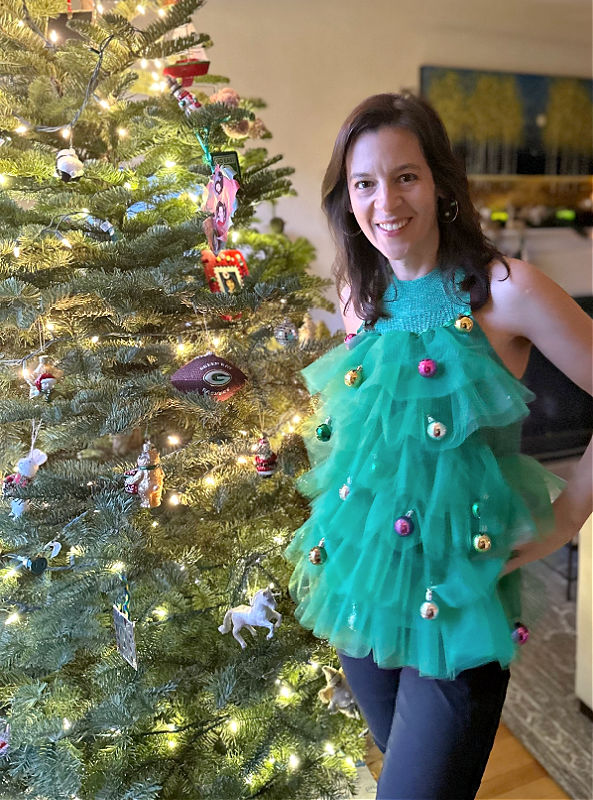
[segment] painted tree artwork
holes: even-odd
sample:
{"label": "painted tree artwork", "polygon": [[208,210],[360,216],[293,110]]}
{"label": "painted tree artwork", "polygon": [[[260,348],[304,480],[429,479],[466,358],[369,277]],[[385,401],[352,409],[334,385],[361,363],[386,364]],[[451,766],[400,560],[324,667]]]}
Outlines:
{"label": "painted tree artwork", "polygon": [[589,79],[424,66],[421,70],[421,94],[429,100],[443,119],[455,152],[465,160],[467,172],[471,175],[521,174],[528,175],[587,175],[593,173],[593,142],[591,134],[593,119],[593,82]]}

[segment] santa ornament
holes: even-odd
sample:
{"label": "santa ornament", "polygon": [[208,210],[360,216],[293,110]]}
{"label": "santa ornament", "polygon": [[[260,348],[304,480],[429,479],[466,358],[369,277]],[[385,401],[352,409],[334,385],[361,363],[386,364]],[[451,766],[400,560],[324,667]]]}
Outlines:
{"label": "santa ornament", "polygon": [[172,384],[179,390],[183,392],[189,392],[198,391],[201,395],[211,397],[216,400],[222,401],[229,398],[244,385],[247,379],[243,372],[237,367],[225,359],[209,352],[204,355],[197,357],[174,373],[171,377]]}
{"label": "santa ornament", "polygon": [[[15,492],[28,486],[32,481],[37,473],[39,466],[45,463],[48,457],[46,453],[36,448],[32,448],[27,457],[19,460],[17,464],[17,471],[14,473],[5,477],[3,483],[3,493],[5,497],[14,497]],[[24,499],[14,498],[11,503],[11,512],[13,517],[18,518],[29,508],[29,501]]]}
{"label": "santa ornament", "polygon": [[64,373],[50,361],[48,356],[42,355],[36,368],[30,373],[25,369],[23,369],[23,375],[29,386],[29,397],[32,398],[42,395],[49,401],[51,392],[56,383],[63,377]]}
{"label": "santa ornament", "polygon": [[161,503],[164,474],[161,465],[159,453],[151,442],[145,442],[142,451],[137,460],[137,468],[125,472],[125,491],[131,494],[137,494],[140,499],[140,505],[144,508],[151,508],[158,507]]}
{"label": "santa ornament", "polygon": [[173,77],[167,75],[166,80],[170,91],[172,95],[176,100],[180,108],[188,118],[202,106],[197,100],[193,94],[186,89]]}
{"label": "santa ornament", "polygon": [[266,433],[263,433],[257,444],[254,460],[257,472],[260,477],[269,477],[277,470],[277,455],[272,450]]}

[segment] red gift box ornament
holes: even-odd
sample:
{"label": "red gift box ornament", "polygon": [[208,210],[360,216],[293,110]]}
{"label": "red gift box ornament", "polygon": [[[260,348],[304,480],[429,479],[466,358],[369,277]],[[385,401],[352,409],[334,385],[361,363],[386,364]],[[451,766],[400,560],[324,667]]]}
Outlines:
{"label": "red gift box ornament", "polygon": [[[249,275],[248,265],[242,253],[237,249],[222,250],[216,256],[210,249],[204,249],[201,253],[202,262],[204,269],[204,274],[211,292],[231,294],[243,288],[244,278]],[[241,317],[241,312],[233,315],[221,314],[221,318],[227,321]]]}
{"label": "red gift box ornament", "polygon": [[244,385],[247,379],[243,372],[237,367],[225,359],[209,352],[204,355],[197,357],[174,373],[171,377],[172,384],[179,390],[183,392],[191,392],[196,391],[204,396],[208,396],[221,401],[229,398]]}

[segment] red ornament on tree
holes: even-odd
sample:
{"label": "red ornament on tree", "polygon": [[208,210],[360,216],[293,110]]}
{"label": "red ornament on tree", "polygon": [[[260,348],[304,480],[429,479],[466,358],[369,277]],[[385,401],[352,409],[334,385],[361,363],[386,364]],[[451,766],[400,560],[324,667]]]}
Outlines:
{"label": "red ornament on tree", "polygon": [[[237,249],[222,250],[216,256],[210,249],[203,249],[201,254],[205,277],[212,293],[220,293],[231,294],[242,288],[244,279],[249,274],[248,265],[242,253]],[[240,318],[242,313],[232,315],[220,315],[225,321]]]}
{"label": "red ornament on tree", "polygon": [[258,474],[262,477],[270,477],[276,471],[277,465],[277,455],[272,450],[266,433],[262,433],[262,436],[258,442],[254,461]]}
{"label": "red ornament on tree", "polygon": [[207,74],[209,69],[210,63],[205,56],[205,50],[201,47],[196,47],[189,50],[186,55],[176,61],[173,65],[169,65],[163,69],[163,75],[181,80],[181,86],[186,87],[191,86],[195,77],[201,76]]}

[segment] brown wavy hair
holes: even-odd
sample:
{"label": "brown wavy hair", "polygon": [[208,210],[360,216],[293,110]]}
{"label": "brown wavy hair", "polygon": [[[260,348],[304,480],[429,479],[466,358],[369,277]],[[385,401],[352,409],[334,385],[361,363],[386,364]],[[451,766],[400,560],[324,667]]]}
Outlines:
{"label": "brown wavy hair", "polygon": [[[496,259],[505,264],[508,276],[510,269],[505,257],[484,234],[480,225],[479,216],[470,199],[468,181],[462,161],[453,153],[448,135],[439,116],[427,101],[404,89],[401,93],[377,94],[366,99],[353,110],[340,128],[322,184],[322,205],[337,249],[333,272],[339,294],[346,284],[351,288],[346,308],[352,303],[355,313],[370,325],[386,315],[381,298],[394,272],[388,260],[373,246],[362,232],[350,208],[346,167],[346,158],[350,147],[361,134],[386,126],[402,127],[416,135],[438,192],[446,197],[437,199],[437,215],[439,228],[438,267],[453,276],[454,269],[462,267],[466,274],[461,286],[462,291],[471,291],[472,307],[476,309],[485,304],[490,294],[489,264]],[[440,211],[449,208],[453,198],[458,202],[458,213],[455,220],[447,223],[440,219]]]}

